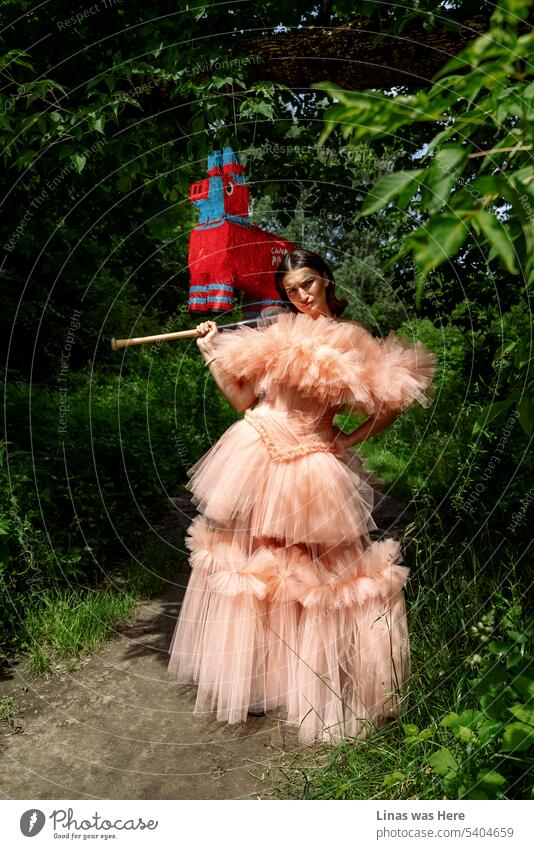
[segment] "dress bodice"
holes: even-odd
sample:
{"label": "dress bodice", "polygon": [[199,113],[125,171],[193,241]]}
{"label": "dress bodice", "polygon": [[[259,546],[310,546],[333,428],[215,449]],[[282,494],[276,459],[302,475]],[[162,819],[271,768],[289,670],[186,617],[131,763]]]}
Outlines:
{"label": "dress bodice", "polygon": [[333,417],[335,413],[331,406],[315,398],[303,395],[293,386],[272,386],[267,393],[260,393],[260,399],[254,408],[245,411],[245,418],[260,434],[273,459],[286,460],[315,451],[327,451],[338,453],[333,441],[334,436]]}
{"label": "dress bodice", "polygon": [[299,389],[290,385],[272,385],[268,391],[259,392],[255,409],[264,405],[275,411],[300,413],[309,418],[314,418],[321,420],[327,417],[331,419],[336,415],[337,408],[315,396],[303,395]]}

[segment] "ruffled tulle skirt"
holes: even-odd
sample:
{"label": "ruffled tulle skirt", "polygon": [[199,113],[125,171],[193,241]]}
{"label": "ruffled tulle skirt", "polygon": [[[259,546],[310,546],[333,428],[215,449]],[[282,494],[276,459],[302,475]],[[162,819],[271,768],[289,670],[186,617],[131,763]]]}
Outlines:
{"label": "ruffled tulle skirt", "polygon": [[288,723],[298,727],[301,742],[334,741],[353,735],[365,736],[370,727],[400,713],[403,685],[409,673],[409,647],[403,587],[410,571],[402,565],[400,544],[392,538],[371,543],[373,492],[357,454],[336,455],[328,449],[328,425],[302,415],[286,414],[258,408],[230,427],[219,441],[189,472],[192,497],[201,513],[189,527],[186,540],[190,555],[191,574],[170,649],[169,671],[180,681],[198,684],[195,712],[215,711],[218,720],[232,724],[245,721],[250,707],[282,711]]}

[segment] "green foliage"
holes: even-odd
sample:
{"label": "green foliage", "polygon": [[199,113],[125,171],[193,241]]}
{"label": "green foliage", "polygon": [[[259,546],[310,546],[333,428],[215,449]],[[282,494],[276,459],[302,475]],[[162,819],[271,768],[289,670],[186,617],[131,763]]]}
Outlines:
{"label": "green foliage", "polygon": [[[1,443],[0,451],[0,605],[3,642],[8,644],[23,631],[25,611],[37,603],[44,587],[54,584],[57,571],[57,565],[45,534],[38,526],[38,505],[32,500],[32,454],[19,449],[11,454],[9,468],[6,461],[6,445]],[[66,574],[74,579],[81,555],[79,548],[71,547],[62,560],[62,567]]]}
{"label": "green foliage", "polygon": [[[316,191],[307,185],[295,202],[292,219],[284,225],[277,209],[269,196],[263,198],[254,206],[254,219],[259,225],[277,232],[298,244],[302,244],[328,258],[335,270],[336,293],[348,301],[343,317],[360,321],[374,333],[386,335],[390,328],[396,328],[415,312],[411,304],[412,290],[410,283],[401,279],[393,268],[385,269],[384,265],[389,254],[388,241],[396,243],[402,238],[405,227],[400,220],[379,219],[374,227],[355,229],[353,222],[354,214],[324,207],[316,207]],[[354,159],[352,170],[355,183],[369,180],[369,169],[373,173],[390,166],[388,157],[375,158],[367,148],[368,157],[360,167]]]}
{"label": "green foliage", "polygon": [[[470,682],[470,697],[478,702],[476,707],[464,709],[461,713],[451,711],[439,721],[439,726],[446,729],[452,737],[449,746],[442,744],[438,730],[431,732],[438,747],[427,759],[428,764],[440,779],[443,791],[448,798],[465,798],[474,799],[505,798],[507,789],[518,777],[518,761],[527,773],[534,762],[531,750],[534,746],[534,658],[531,641],[534,632],[532,626],[523,632],[503,625],[504,639],[494,639],[482,645],[481,650],[469,660],[478,673]],[[493,631],[494,615],[484,615],[478,626],[471,626],[476,633],[487,629],[486,622],[491,622],[489,630]],[[454,747],[454,755],[449,747]]]}
{"label": "green foliage", "polygon": [[[387,486],[387,491],[415,510],[411,529],[416,536],[422,524],[428,521],[426,510],[430,511],[431,528],[438,540],[448,535],[452,526],[462,547],[475,535],[483,533],[494,539],[494,545],[507,543],[520,552],[529,539],[528,515],[534,465],[528,437],[520,426],[516,412],[509,410],[473,435],[473,430],[488,399],[486,384],[480,379],[473,381],[472,340],[452,323],[437,328],[429,319],[413,319],[399,326],[398,332],[412,342],[418,339],[437,355],[436,391],[431,405],[427,410],[415,405],[381,433],[357,446],[368,465]],[[348,432],[358,423],[354,420],[343,425]]]}
{"label": "green foliage", "polygon": [[[12,383],[6,401],[6,416],[9,432],[17,435],[17,449],[8,443],[0,454],[0,603],[3,639],[9,644],[23,640],[26,627],[25,613],[34,609],[45,592],[86,585],[92,587],[122,553],[142,545],[148,528],[160,515],[166,496],[185,480],[187,469],[205,452],[217,434],[221,433],[237,416],[216,389],[195,347],[192,352],[162,345],[154,350],[132,349],[126,356],[122,373],[92,373],[86,368],[68,376],[68,414],[65,425],[59,417],[60,395],[52,396],[46,387],[30,387],[24,382]],[[209,433],[202,425],[203,418],[211,424]],[[31,396],[32,418],[27,422]]]}
{"label": "green foliage", "polygon": [[[409,168],[384,176],[374,184],[357,217],[372,215],[392,203],[423,221],[405,237],[399,250],[388,261],[393,262],[411,253],[415,267],[417,304],[421,301],[427,280],[437,268],[461,254],[464,261],[474,249],[483,251],[488,267],[498,261],[508,277],[519,277],[528,290],[534,280],[534,236],[531,162],[534,82],[527,69],[534,42],[533,32],[518,34],[518,23],[527,16],[530,5],[526,0],[501,0],[492,14],[489,31],[470,42],[463,51],[448,62],[435,77],[432,87],[413,94],[392,95],[379,92],[347,92],[327,82],[314,86],[330,94],[339,103],[327,110],[321,141],[325,141],[339,124],[344,138],[358,143],[382,137],[388,138],[419,123],[435,125],[437,132],[427,143],[421,160],[428,163],[425,168]],[[505,344],[519,347],[518,357],[510,364],[505,402],[517,409],[521,426],[529,436],[534,426],[534,384],[531,373],[530,332],[520,339],[507,340]],[[479,428],[494,417],[493,405],[501,400],[493,399],[477,422]]]}

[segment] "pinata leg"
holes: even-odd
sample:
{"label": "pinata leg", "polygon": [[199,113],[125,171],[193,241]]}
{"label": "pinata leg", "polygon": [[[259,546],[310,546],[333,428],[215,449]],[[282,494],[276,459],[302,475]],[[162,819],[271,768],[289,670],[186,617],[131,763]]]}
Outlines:
{"label": "pinata leg", "polygon": [[202,313],[206,311],[207,297],[207,286],[205,285],[196,283],[190,285],[190,291],[188,303],[188,308],[190,312],[197,313],[195,312]]}
{"label": "pinata leg", "polygon": [[232,278],[228,278],[224,281],[212,282],[208,284],[206,298],[206,309],[210,311],[222,311],[226,312],[232,310],[233,304],[234,288],[232,284]]}

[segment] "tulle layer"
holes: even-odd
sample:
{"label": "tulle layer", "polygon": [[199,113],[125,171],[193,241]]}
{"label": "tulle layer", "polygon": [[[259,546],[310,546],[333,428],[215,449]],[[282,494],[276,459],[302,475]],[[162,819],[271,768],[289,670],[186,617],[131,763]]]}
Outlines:
{"label": "tulle layer", "polygon": [[[326,449],[327,441],[324,430],[317,430],[298,417],[279,414],[258,407],[244,419],[234,423],[199,461],[188,470],[189,480],[187,486],[199,511],[220,525],[237,525],[248,530],[254,537],[276,537],[288,543],[319,543],[332,546],[357,541],[377,527],[371,515],[374,504],[374,491],[359,457],[351,452],[336,454]],[[272,439],[268,442],[265,432],[266,427]],[[259,420],[264,430],[257,430]]]}
{"label": "tulle layer", "polygon": [[385,340],[377,339],[356,321],[338,321],[321,316],[314,319],[307,314],[281,314],[273,324],[256,328],[242,326],[229,333],[220,334],[214,341],[220,366],[229,374],[252,383],[257,393],[274,394],[278,387],[291,386],[304,396],[308,396],[334,407],[350,407],[370,415],[380,411],[405,409],[415,401],[427,407],[431,400],[429,393],[437,361],[436,356],[419,341],[413,344],[391,331]]}
{"label": "tulle layer", "polygon": [[392,540],[327,549],[320,546],[286,545],[241,534],[237,528],[220,528],[201,515],[192,522],[187,537],[192,573],[170,649],[169,669],[179,681],[194,681],[198,686],[195,712],[216,711],[217,719],[232,724],[245,721],[250,706],[285,710],[289,723],[298,725],[300,741],[336,740],[355,733],[364,736],[373,723],[379,723],[387,716],[396,716],[400,710],[399,691],[409,671],[409,652],[403,589],[410,570],[400,564],[400,543]]}

